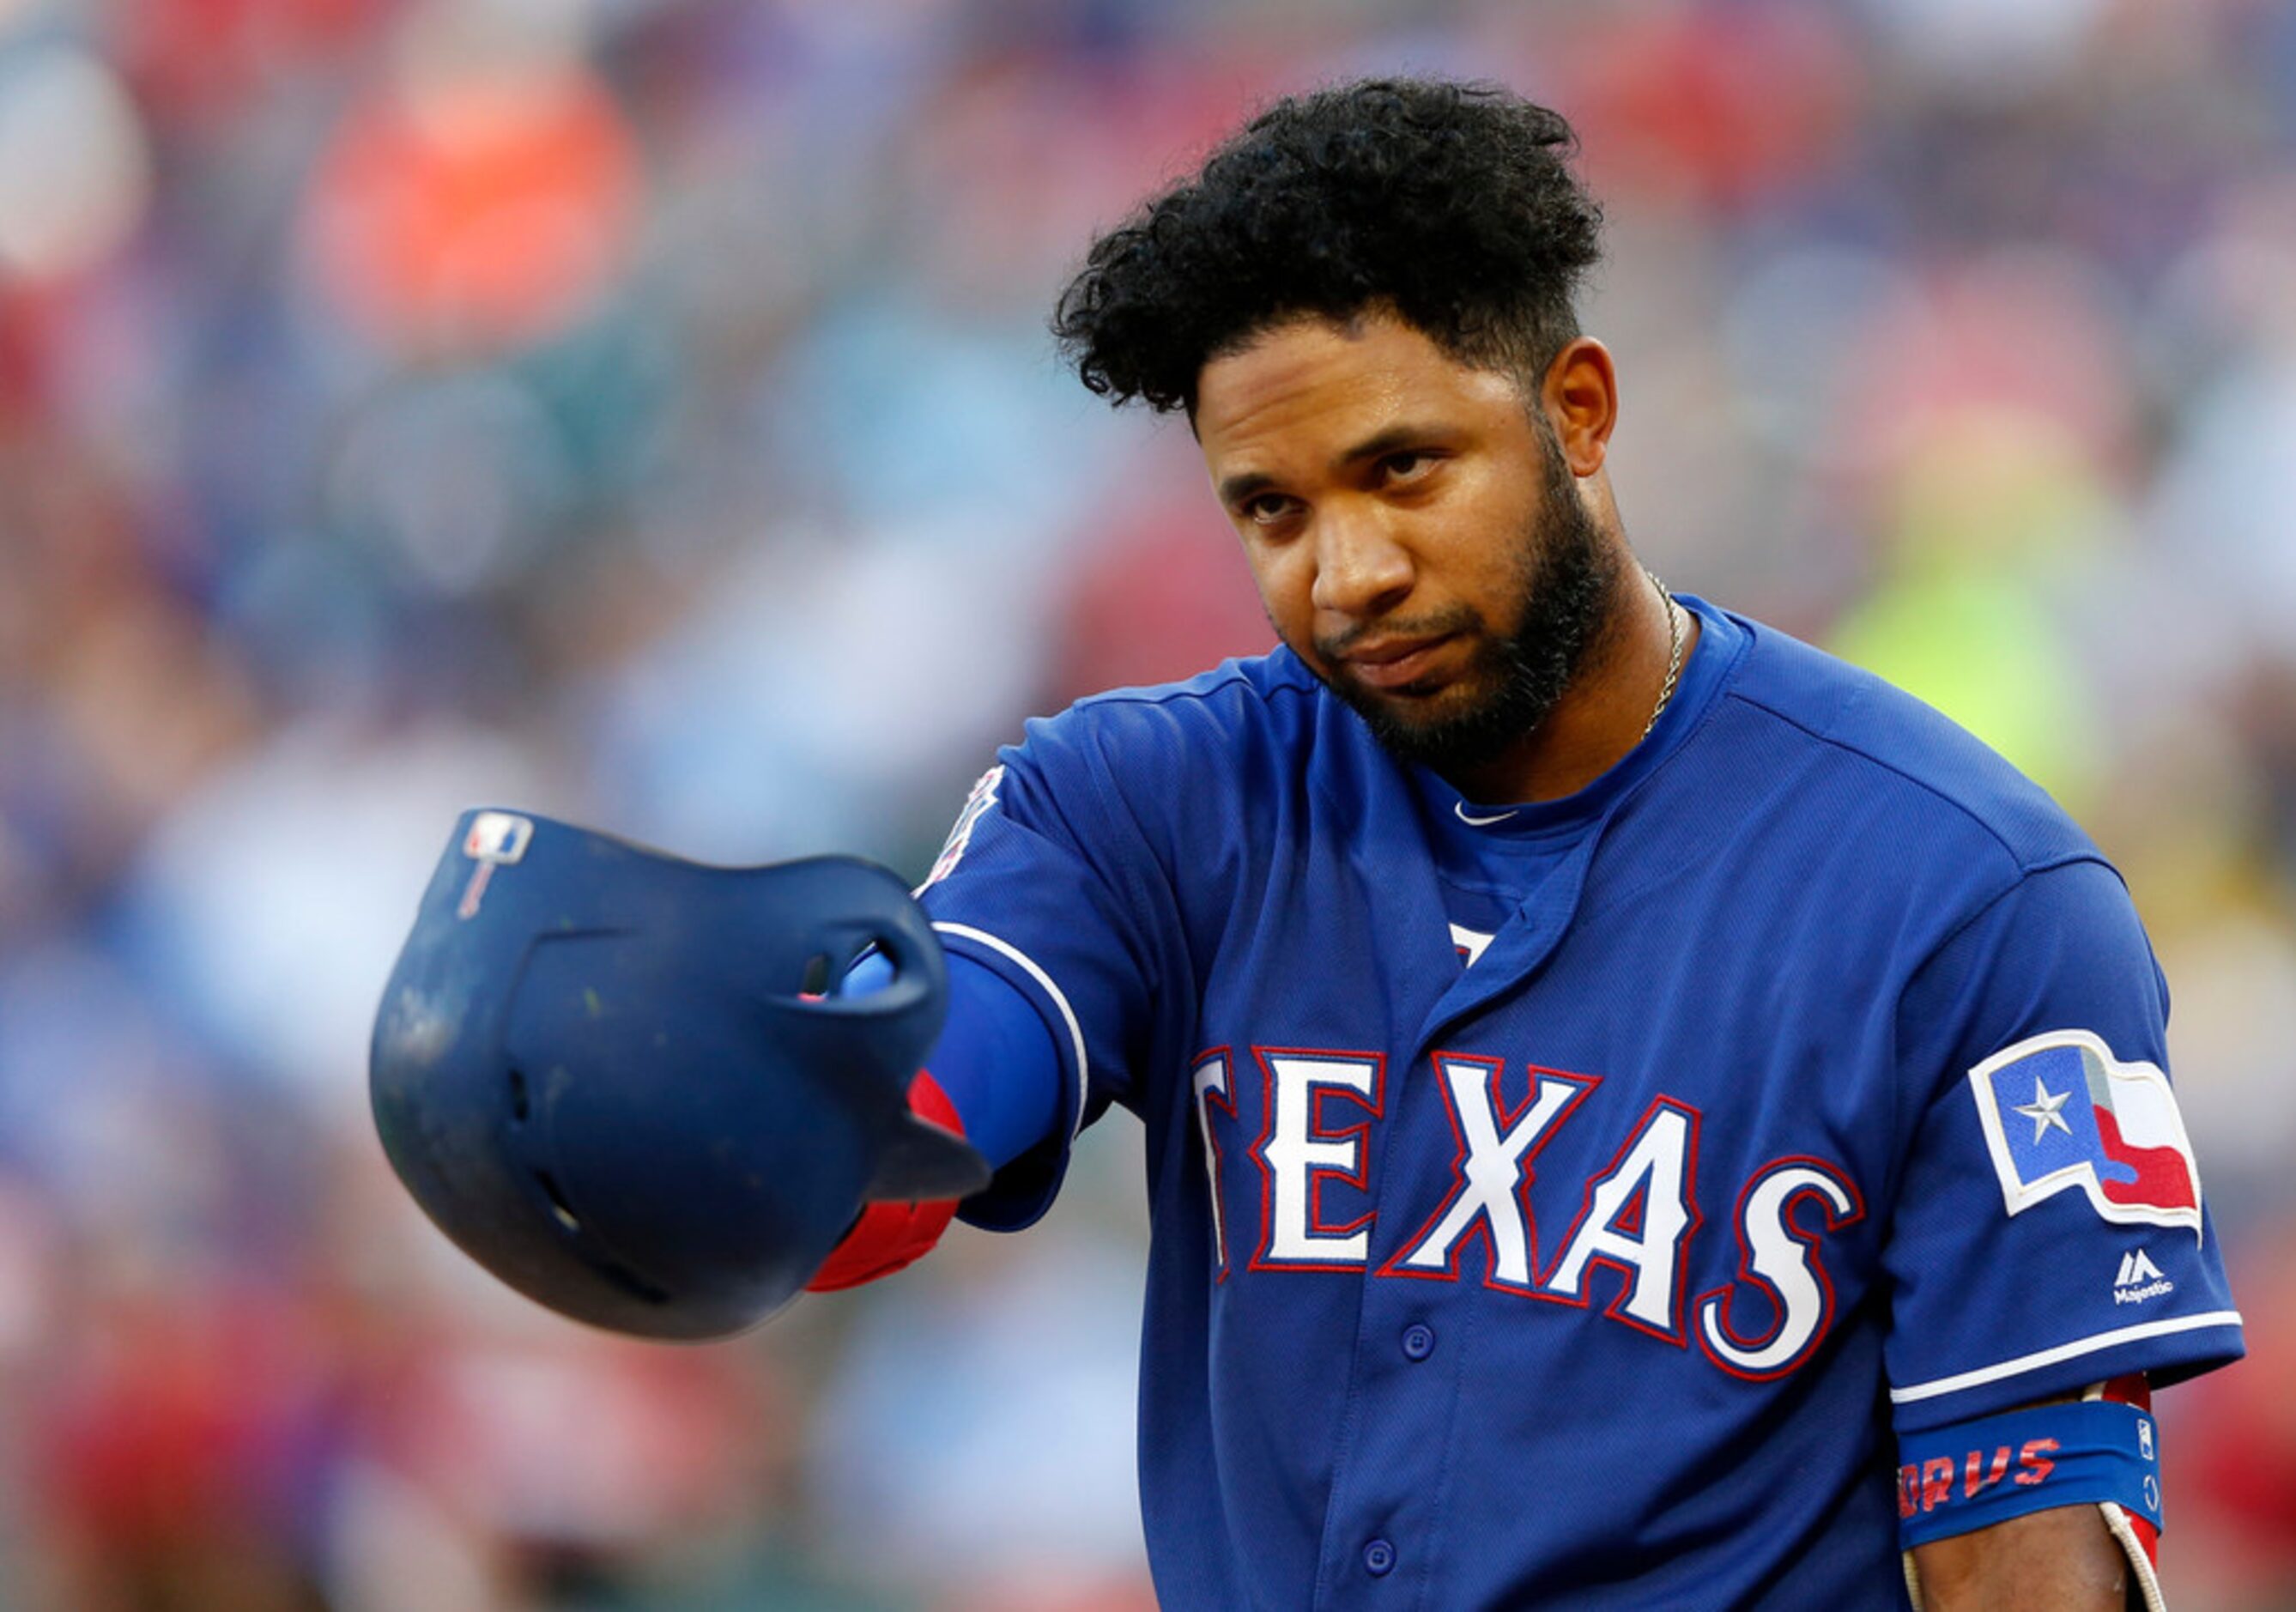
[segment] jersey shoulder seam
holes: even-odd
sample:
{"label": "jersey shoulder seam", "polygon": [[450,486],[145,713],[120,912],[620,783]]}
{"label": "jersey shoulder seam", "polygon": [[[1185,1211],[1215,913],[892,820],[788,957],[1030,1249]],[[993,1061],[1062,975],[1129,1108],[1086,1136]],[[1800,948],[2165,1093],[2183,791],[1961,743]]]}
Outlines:
{"label": "jersey shoulder seam", "polygon": [[1948,806],[1977,827],[2000,848],[2016,871],[2018,878],[2072,861],[2103,859],[2087,847],[2057,851],[2032,859],[2021,856],[2000,829],[1967,802],[1933,783],[1849,740],[1819,730],[1804,719],[1738,687],[1725,690],[1725,697],[1741,702],[1800,732],[1816,743],[1841,752],[1894,776]]}
{"label": "jersey shoulder seam", "polygon": [[[2076,848],[2029,866],[2021,864],[2002,887],[1971,906],[1966,913],[1928,948],[1899,980],[1891,1008],[1893,1024],[1902,1019],[1906,994],[1924,976],[1929,967],[1964,935],[2030,881],[2056,869],[2085,863],[2101,867],[2126,889],[2126,882],[2112,863],[2093,849]],[[1898,1162],[1892,1169],[1901,1169],[1910,1143],[1910,1131],[1919,1121],[1898,1105],[1893,1106],[1891,1159]],[[1893,1180],[1890,1189],[1893,1197],[1900,1183]]]}
{"label": "jersey shoulder seam", "polygon": [[2127,886],[2118,869],[2097,851],[2077,847],[2058,855],[2027,865],[2020,864],[2013,877],[1982,901],[1973,903],[1965,915],[1923,953],[1918,962],[1906,973],[1898,992],[1899,1001],[1929,965],[2008,898],[2044,874],[2085,863],[2101,868],[2126,890]]}

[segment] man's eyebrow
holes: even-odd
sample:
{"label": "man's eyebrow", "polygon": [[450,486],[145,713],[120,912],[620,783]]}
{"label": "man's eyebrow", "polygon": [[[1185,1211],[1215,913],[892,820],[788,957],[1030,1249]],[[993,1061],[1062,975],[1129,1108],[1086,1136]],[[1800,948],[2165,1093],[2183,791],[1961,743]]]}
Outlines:
{"label": "man's eyebrow", "polygon": [[[1333,470],[1340,471],[1403,450],[1425,445],[1447,434],[1432,426],[1406,422],[1384,427],[1368,438],[1341,451],[1332,460]],[[1224,505],[1234,506],[1276,484],[1274,477],[1261,472],[1240,472],[1218,481],[1217,494]]]}
{"label": "man's eyebrow", "polygon": [[1223,505],[1233,506],[1274,485],[1274,478],[1260,472],[1242,472],[1225,478],[1218,484],[1218,494]]}
{"label": "man's eyebrow", "polygon": [[1385,427],[1369,438],[1342,451],[1334,461],[1334,468],[1341,470],[1405,449],[1426,445],[1446,434],[1431,426],[1406,422]]}

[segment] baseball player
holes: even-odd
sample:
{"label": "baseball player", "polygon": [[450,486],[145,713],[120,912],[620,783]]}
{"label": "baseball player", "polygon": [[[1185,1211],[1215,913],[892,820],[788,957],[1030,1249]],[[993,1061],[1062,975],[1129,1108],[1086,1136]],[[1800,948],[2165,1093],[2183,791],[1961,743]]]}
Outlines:
{"label": "baseball player", "polygon": [[[2165,988],[2120,877],[2043,793],[1933,711],[1783,634],[1665,587],[1633,558],[1604,466],[1622,396],[1609,354],[1578,329],[1572,292],[1597,256],[1598,210],[1569,171],[1563,120],[1496,89],[1382,80],[1280,103],[1092,250],[1054,327],[1094,391],[1186,415],[1282,646],[1174,686],[1103,694],[1029,728],[978,784],[918,898],[938,942],[887,945],[821,1007],[854,1024],[945,965],[947,1015],[907,1096],[821,1131],[856,1156],[777,1279],[829,1289],[884,1275],[929,1250],[953,1213],[990,1229],[1027,1226],[1057,1194],[1075,1133],[1117,1105],[1144,1123],[1153,1230],[1142,1353],[1141,1492],[1157,1593],[1172,1608],[2156,1607],[2161,1491],[2148,1389],[2238,1359],[2242,1334],[2164,1062]],[[378,1040],[377,1108],[396,1161],[443,1223],[439,1157],[382,1073],[427,1022],[405,1005]],[[523,1284],[609,1194],[549,1176],[555,1217],[496,1266]],[[426,912],[503,859],[498,824],[443,873]],[[615,1279],[668,1315],[677,1282],[637,1271]],[[783,1104],[785,1132],[825,1109],[811,1086]]]}

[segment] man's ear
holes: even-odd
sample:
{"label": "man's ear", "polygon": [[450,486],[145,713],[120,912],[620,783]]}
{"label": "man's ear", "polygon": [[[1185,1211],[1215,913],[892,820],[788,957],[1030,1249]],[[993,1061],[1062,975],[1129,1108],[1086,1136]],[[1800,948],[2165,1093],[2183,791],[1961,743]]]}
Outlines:
{"label": "man's ear", "polygon": [[1538,401],[1553,428],[1570,473],[1584,479],[1603,469],[1609,439],[1617,421],[1618,398],[1614,363],[1604,344],[1591,337],[1580,336],[1569,342],[1548,365]]}

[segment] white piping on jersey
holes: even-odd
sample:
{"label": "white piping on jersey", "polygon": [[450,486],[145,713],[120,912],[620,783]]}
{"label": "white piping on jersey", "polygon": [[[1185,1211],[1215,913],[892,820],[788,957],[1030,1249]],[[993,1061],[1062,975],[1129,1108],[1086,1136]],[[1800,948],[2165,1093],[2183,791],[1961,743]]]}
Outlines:
{"label": "white piping on jersey", "polygon": [[1890,1391],[1893,1403],[1912,1402],[1992,1382],[2130,1341],[2213,1327],[2243,1325],[2241,1315],[2234,1310],[2180,1318],[2173,1318],[2122,1328],[1980,1369]]}
{"label": "white piping on jersey", "polygon": [[1078,1099],[1069,1137],[1072,1142],[1080,1131],[1089,1092],[1088,1068],[1085,1040],[1078,1020],[1070,1002],[1047,973],[1035,960],[1003,939],[968,925],[936,922],[934,931],[966,939],[988,947],[1018,964],[1045,991],[1059,1011],[1070,1034],[1077,1072]]}
{"label": "white piping on jersey", "polygon": [[1488,816],[1472,816],[1466,812],[1464,802],[1456,802],[1455,805],[1455,811],[1461,821],[1473,827],[1484,827],[1502,822],[1517,814],[1518,809],[1511,809],[1505,811]]}

